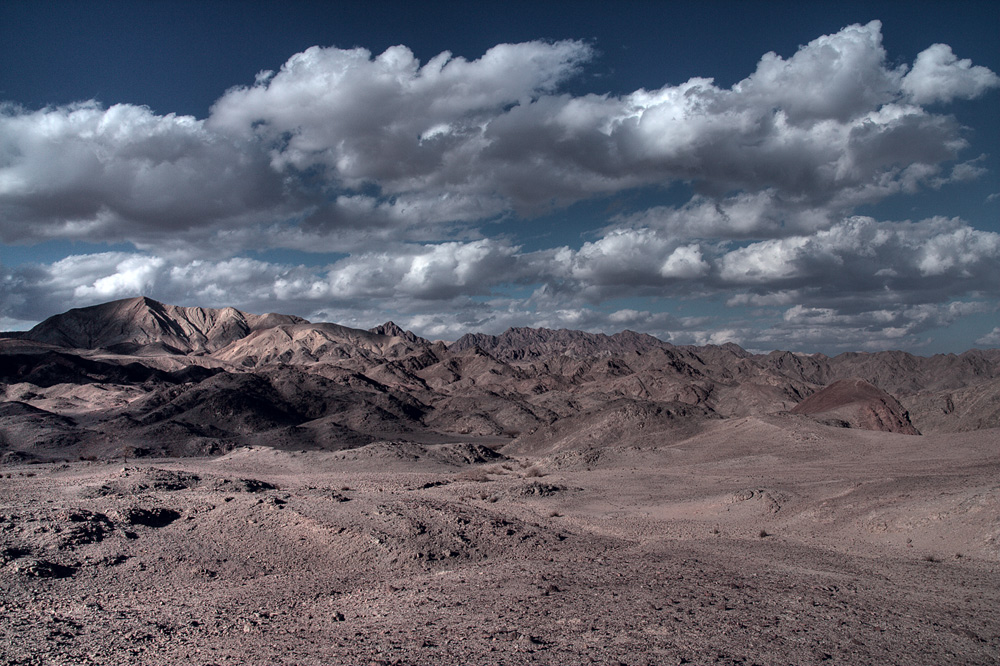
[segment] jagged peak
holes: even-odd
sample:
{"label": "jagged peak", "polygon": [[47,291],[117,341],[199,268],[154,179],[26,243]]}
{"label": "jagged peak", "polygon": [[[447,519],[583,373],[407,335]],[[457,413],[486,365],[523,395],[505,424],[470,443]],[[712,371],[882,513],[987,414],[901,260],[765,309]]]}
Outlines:
{"label": "jagged peak", "polygon": [[412,343],[419,344],[430,343],[410,331],[403,329],[391,320],[368,330],[368,332],[377,335],[382,335],[388,337],[400,337]]}

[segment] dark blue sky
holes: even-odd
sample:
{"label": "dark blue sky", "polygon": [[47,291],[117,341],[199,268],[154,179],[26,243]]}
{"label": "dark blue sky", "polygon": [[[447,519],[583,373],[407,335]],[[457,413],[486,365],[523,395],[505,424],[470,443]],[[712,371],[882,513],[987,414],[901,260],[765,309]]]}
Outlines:
{"label": "dark blue sky", "polygon": [[[985,276],[999,264],[993,248],[1000,214],[1000,96],[988,73],[1000,72],[1000,2],[0,2],[0,101],[6,103],[8,144],[0,133],[0,322],[21,326],[53,313],[46,311],[133,295],[134,290],[185,304],[232,304],[368,326],[390,316],[429,336],[454,337],[469,328],[497,331],[511,324],[614,330],[637,328],[681,343],[734,340],[749,347],[833,351],[847,348],[905,347],[920,352],[1000,344],[995,292]],[[520,67],[556,67],[558,82],[435,124],[398,112],[351,147],[348,96],[382,93],[361,84],[327,95],[316,78],[302,79],[309,96],[294,103],[329,105],[329,127],[322,113],[305,116],[274,106],[288,102],[280,75],[266,84],[268,107],[228,94],[227,113],[210,110],[231,88],[252,86],[260,70],[275,70],[309,47],[366,48],[373,58],[396,44],[406,46],[421,65],[443,51],[474,62],[498,44],[564,44],[571,66],[526,61]],[[891,93],[865,78],[841,110],[814,77],[842,75],[824,67],[823,35],[849,42],[845,27],[880,21],[882,62],[843,60],[858,77],[900,77],[935,43],[950,46],[954,75],[971,77],[952,92],[935,93],[930,69]],[[576,122],[621,122],[640,103],[644,123],[663,122],[664,97],[641,101],[640,90],[680,90],[695,76],[714,80],[682,125],[606,135],[624,144],[595,145]],[[424,140],[476,126],[492,146],[475,159],[459,152],[426,153]],[[768,52],[799,63],[768,84],[761,75],[743,91],[729,90],[752,75]],[[849,232],[884,242],[873,255],[841,238]],[[883,291],[858,284],[829,266],[853,266]],[[400,144],[392,127],[416,127],[422,146]],[[916,247],[940,248],[909,267],[894,265]],[[191,281],[198,271],[213,274],[221,286],[207,290]],[[755,123],[724,138],[718,120]],[[794,107],[834,114],[798,122]],[[441,170],[457,154],[469,160],[463,171]],[[907,99],[918,105],[903,120],[891,117]],[[308,157],[286,143],[297,136],[309,147]],[[194,116],[197,129],[167,115]],[[499,86],[519,73],[503,70]]]}
{"label": "dark blue sky", "polygon": [[0,5],[0,98],[35,107],[95,98],[107,104],[123,102],[146,105],[155,111],[205,117],[211,104],[230,86],[251,84],[257,71],[277,68],[291,55],[312,46],[363,47],[377,54],[396,44],[408,45],[423,62],[445,49],[472,60],[497,43],[535,40],[583,39],[592,42],[601,53],[583,81],[575,82],[580,91],[620,93],[685,81],[692,76],[714,77],[719,86],[728,86],[747,76],[756,60],[767,50],[790,56],[800,44],[853,23],[884,22],[884,46],[899,62],[911,62],[917,53],[936,41],[951,44],[959,56],[994,69],[1000,68],[1000,2],[906,0],[902,2],[803,2],[734,0],[690,2],[624,0],[620,2],[557,1],[488,3],[452,2],[274,2],[193,0],[97,2],[85,1],[5,0]]}

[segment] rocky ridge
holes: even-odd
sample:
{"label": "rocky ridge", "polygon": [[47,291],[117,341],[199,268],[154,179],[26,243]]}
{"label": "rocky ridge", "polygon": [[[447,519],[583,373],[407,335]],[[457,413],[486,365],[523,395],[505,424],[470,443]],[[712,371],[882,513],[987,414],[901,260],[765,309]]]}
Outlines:
{"label": "rocky ridge", "polygon": [[628,442],[667,443],[691,435],[714,421],[786,412],[835,425],[910,434],[1000,427],[1000,350],[978,350],[926,358],[898,352],[830,356],[787,353],[752,354],[735,345],[677,346],[631,330],[611,335],[562,330],[515,328],[496,336],[470,333],[450,345],[424,339],[389,322],[366,331],[279,314],[254,315],[231,308],[213,309],[165,305],[145,297],[72,310],[48,319],[30,331],[0,340],[2,455],[43,459],[124,455],[186,455],[225,452],[239,445],[260,444],[288,449],[343,449],[379,441],[443,442],[476,441],[523,451],[599,448]]}

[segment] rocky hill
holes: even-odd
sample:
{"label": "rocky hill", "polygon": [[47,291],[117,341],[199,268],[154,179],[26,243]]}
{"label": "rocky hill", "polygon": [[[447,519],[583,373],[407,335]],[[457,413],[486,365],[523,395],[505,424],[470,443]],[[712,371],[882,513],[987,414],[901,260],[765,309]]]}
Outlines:
{"label": "rocky hill", "polygon": [[909,414],[895,398],[867,381],[859,379],[846,379],[836,381],[808,397],[792,409],[790,413],[808,415],[818,417],[821,421],[842,426],[913,435],[921,434],[913,426],[909,418]]}
{"label": "rocky hill", "polygon": [[626,331],[612,335],[563,330],[512,328],[500,335],[468,334],[452,344],[432,343],[389,322],[366,331],[292,316],[166,305],[144,297],[73,310],[50,318],[28,332],[0,340],[1,455],[46,457],[219,453],[247,443],[290,449],[341,449],[379,440],[422,442],[471,441],[523,451],[587,450],[616,445],[658,446],[689,437],[718,420],[790,412],[831,425],[911,434],[1000,428],[1000,350],[922,357],[896,352],[828,356],[774,352],[758,356],[736,346],[675,346],[647,335]]}
{"label": "rocky hill", "polygon": [[145,297],[138,297],[77,309],[48,318],[23,335],[23,339],[77,349],[91,349],[104,348],[128,353],[149,345],[156,345],[159,350],[176,353],[208,352],[219,349],[256,331],[283,325],[308,323],[296,316],[272,314],[258,315],[245,313],[233,308],[215,309],[166,305]]}

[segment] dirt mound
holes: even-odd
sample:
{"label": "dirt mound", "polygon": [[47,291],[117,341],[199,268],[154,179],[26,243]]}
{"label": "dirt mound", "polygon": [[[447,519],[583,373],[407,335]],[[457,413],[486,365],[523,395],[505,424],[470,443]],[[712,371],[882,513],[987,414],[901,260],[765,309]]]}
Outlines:
{"label": "dirt mound", "polygon": [[913,435],[920,434],[910,421],[909,414],[895,398],[863,379],[848,379],[837,381],[808,397],[793,408],[790,413],[813,416],[833,425]]}

